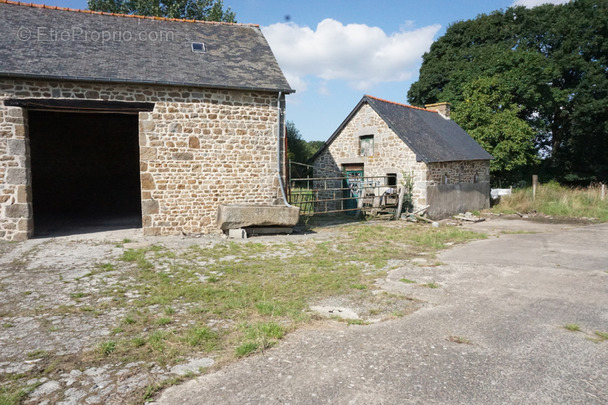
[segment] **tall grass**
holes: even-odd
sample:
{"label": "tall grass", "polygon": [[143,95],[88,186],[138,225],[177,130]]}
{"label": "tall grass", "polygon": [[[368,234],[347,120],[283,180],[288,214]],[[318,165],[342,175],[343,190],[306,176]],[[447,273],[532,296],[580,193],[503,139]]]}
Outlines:
{"label": "tall grass", "polygon": [[536,212],[552,216],[559,217],[582,218],[580,217],[594,218],[600,221],[608,221],[608,196],[601,202],[601,187],[593,186],[585,188],[572,188],[561,186],[556,181],[537,186],[536,196],[533,200],[532,188],[514,190],[512,196],[503,196],[499,204],[493,208],[493,212],[508,213],[518,212],[523,213]]}

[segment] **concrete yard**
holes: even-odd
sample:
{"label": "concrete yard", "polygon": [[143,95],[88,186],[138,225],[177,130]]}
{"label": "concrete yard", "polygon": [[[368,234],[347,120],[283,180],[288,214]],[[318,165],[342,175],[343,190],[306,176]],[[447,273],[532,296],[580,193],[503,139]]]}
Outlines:
{"label": "concrete yard", "polygon": [[[439,255],[443,265],[434,268],[407,266],[393,271],[380,283],[385,290],[402,292],[427,302],[425,307],[401,319],[365,326],[338,327],[330,324],[322,330],[301,330],[287,337],[279,347],[165,391],[157,404],[432,404],[504,404],[509,403],[532,404],[567,403],[608,404],[608,290],[608,225],[543,224],[517,220],[497,220],[470,225],[498,236],[451,249]],[[424,289],[398,281],[403,278],[434,281],[442,288]],[[579,327],[580,331],[567,330],[566,325]]]}

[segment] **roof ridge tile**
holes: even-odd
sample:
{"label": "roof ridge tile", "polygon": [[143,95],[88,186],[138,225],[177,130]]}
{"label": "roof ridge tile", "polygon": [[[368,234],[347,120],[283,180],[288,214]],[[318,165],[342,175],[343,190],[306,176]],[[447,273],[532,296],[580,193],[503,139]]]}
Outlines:
{"label": "roof ridge tile", "polygon": [[55,10],[75,12],[98,15],[133,18],[157,20],[162,21],[200,23],[214,25],[232,25],[250,27],[259,27],[259,24],[234,23],[228,22],[204,21],[205,20],[185,19],[151,16],[146,16],[134,14],[128,14],[104,12],[100,11],[86,10],[40,4],[30,3],[8,0],[0,0],[0,3],[27,7],[48,9]]}
{"label": "roof ridge tile", "polygon": [[425,111],[429,112],[438,113],[438,111],[428,109],[400,103],[384,99],[383,99],[369,95],[365,95],[365,97],[373,99],[379,101],[391,104],[393,104],[413,109]]}

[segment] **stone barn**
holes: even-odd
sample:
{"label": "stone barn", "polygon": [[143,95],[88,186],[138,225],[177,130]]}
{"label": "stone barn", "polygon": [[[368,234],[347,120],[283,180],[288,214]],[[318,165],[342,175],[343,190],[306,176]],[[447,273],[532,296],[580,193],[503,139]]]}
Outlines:
{"label": "stone barn", "polygon": [[293,93],[258,26],[144,17],[65,9],[0,0],[0,239],[21,240],[36,235],[61,232],[71,227],[140,226],[147,235],[208,233],[217,229],[216,217],[219,204],[271,204],[281,200],[282,120],[285,94]]}
{"label": "stone barn", "polygon": [[315,172],[314,177],[330,177],[342,174],[358,173],[363,177],[386,176],[389,187],[404,183],[404,176],[411,176],[413,183],[413,204],[416,209],[429,205],[427,212],[431,218],[440,218],[462,212],[489,207],[490,187],[489,165],[492,157],[468,134],[454,122],[449,119],[449,105],[445,103],[429,105],[424,109],[388,101],[365,95],[362,99],[311,160]]}

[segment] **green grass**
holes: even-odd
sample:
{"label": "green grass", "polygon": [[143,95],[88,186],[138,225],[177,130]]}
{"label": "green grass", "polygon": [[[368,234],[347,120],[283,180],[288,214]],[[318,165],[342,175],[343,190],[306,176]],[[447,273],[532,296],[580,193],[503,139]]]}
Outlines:
{"label": "green grass", "polygon": [[421,284],[422,288],[423,287],[434,289],[440,288],[440,285],[434,282],[429,282],[431,283]]}
{"label": "green grass", "polygon": [[116,342],[114,341],[107,341],[99,344],[98,351],[104,356],[108,356],[113,353],[116,349]]}
{"label": "green grass", "polygon": [[347,325],[367,325],[370,323],[366,321],[361,319],[347,319],[346,321]]}
{"label": "green grass", "polygon": [[29,352],[26,354],[26,358],[30,360],[37,359],[39,359],[47,356],[48,353],[44,350],[40,349],[38,349],[31,352]]}
{"label": "green grass", "polygon": [[533,197],[531,188],[514,190],[512,196],[503,196],[499,204],[492,208],[492,212],[509,214],[517,212],[523,213],[536,212],[555,217],[582,218],[593,218],[603,222],[608,221],[608,198],[601,202],[599,187],[579,188],[570,188],[561,186],[554,181],[538,186],[535,200]]}
{"label": "green grass", "polygon": [[244,357],[254,353],[258,350],[259,346],[257,343],[253,342],[245,342],[237,347],[235,350],[235,353],[237,357]]}
{"label": "green grass", "polygon": [[595,331],[594,333],[599,341],[603,341],[608,340],[608,334],[607,332]]}
{"label": "green grass", "polygon": [[577,324],[567,324],[563,326],[565,327],[564,328],[569,331],[576,332],[581,331],[581,329],[579,325]]}
{"label": "green grass", "polygon": [[418,283],[416,281],[405,278],[403,278],[398,281],[409,284],[414,284]]}
{"label": "green grass", "polygon": [[27,397],[27,395],[40,385],[40,383],[22,386],[12,383],[0,386],[0,405],[17,405],[22,404]]}

